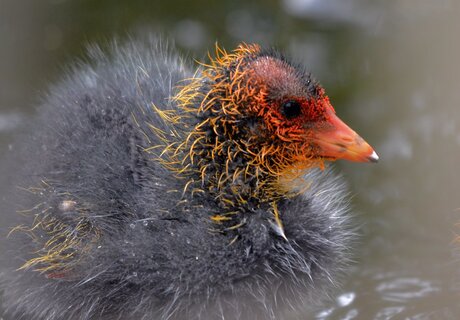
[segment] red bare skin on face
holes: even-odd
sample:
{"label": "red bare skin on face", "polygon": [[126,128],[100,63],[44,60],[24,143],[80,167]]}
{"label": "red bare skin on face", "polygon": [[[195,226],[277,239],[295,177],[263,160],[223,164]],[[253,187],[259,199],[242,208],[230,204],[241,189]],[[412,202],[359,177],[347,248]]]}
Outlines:
{"label": "red bare skin on face", "polygon": [[[251,70],[248,81],[249,82],[260,88],[260,96],[255,103],[251,105],[253,111],[259,116],[263,117],[266,127],[277,135],[282,140],[288,142],[300,141],[307,142],[313,131],[318,128],[328,128],[328,123],[329,115],[335,112],[329,100],[324,91],[320,86],[315,84],[317,93],[314,96],[309,92],[305,82],[294,68],[282,60],[270,57],[262,57],[250,63],[247,68]],[[298,117],[287,119],[282,110],[283,104],[292,101],[301,105],[301,111]]]}

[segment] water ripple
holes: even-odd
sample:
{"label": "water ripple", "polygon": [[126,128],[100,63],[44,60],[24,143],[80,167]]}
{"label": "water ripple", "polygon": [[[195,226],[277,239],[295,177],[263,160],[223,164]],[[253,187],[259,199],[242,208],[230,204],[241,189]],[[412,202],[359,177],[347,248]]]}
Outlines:
{"label": "water ripple", "polygon": [[426,297],[427,296],[434,292],[438,292],[440,289],[433,285],[431,282],[419,279],[420,278],[399,278],[393,280],[382,283],[376,287],[376,291],[380,293],[382,299],[389,301],[398,302],[405,302],[409,300]]}

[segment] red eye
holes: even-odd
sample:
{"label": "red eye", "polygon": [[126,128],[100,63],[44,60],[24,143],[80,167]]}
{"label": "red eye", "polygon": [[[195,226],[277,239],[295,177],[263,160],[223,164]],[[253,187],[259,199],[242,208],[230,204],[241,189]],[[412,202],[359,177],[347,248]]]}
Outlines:
{"label": "red eye", "polygon": [[281,109],[282,114],[289,120],[293,119],[297,117],[301,114],[301,105],[298,101],[294,100],[290,100],[283,103]]}

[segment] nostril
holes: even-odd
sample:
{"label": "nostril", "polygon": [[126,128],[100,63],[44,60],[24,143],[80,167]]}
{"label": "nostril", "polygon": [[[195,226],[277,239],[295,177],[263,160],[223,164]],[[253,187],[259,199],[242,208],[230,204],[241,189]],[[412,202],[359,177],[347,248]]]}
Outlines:
{"label": "nostril", "polygon": [[351,143],[355,140],[351,137],[347,136],[342,136],[342,139],[340,139],[347,143]]}

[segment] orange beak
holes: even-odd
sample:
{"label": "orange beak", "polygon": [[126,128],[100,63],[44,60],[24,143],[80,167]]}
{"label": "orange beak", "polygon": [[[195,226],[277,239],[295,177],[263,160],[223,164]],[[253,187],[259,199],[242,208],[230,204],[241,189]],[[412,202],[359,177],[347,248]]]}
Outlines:
{"label": "orange beak", "polygon": [[339,118],[335,114],[332,108],[327,111],[328,115],[328,123],[330,126],[326,129],[319,129],[315,131],[313,139],[319,148],[319,155],[322,157],[336,159],[342,159],[360,162],[378,162],[379,158],[377,154],[369,144]]}

